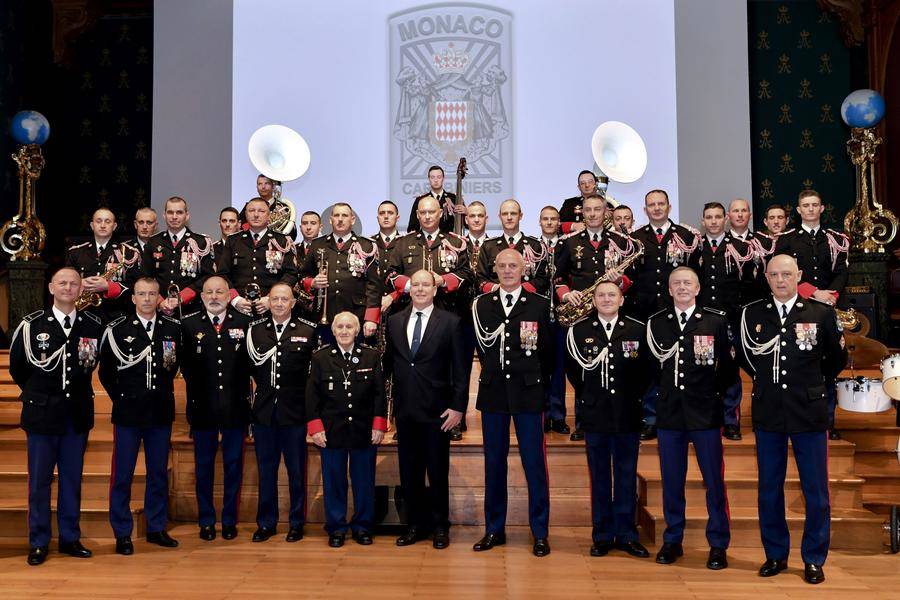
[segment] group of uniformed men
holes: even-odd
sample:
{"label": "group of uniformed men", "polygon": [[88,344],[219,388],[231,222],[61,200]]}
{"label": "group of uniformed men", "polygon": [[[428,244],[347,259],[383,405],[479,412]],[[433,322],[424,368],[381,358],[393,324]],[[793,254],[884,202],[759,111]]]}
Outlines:
{"label": "group of uniformed men", "polygon": [[[820,583],[829,541],[827,438],[833,427],[833,379],[844,366],[846,351],[833,306],[846,280],[848,238],[821,225],[822,199],[811,189],[800,194],[797,209],[802,227],[784,232],[787,209],[767,210],[768,235],[750,230],[751,208],[746,200],[706,204],[701,218],[705,233],[671,221],[667,192],[653,189],[644,198],[648,224],[633,231],[633,214],[625,205],[610,210],[590,170],[578,174],[579,195],[540,212],[541,237],[521,233],[522,209],[514,199],[500,204],[501,235],[488,239],[486,208],[478,200],[464,206],[443,189],[443,170],[429,169],[430,192],[415,199],[407,234],[397,232],[398,207],[388,200],[378,206],[379,233],[367,239],[352,232],[357,216],[345,202],[331,207],[331,234],[320,236],[321,218],[310,210],[299,217],[300,241],[268,227],[273,182],[260,175],[258,192],[241,212],[229,207],[220,211],[221,240],[190,231],[188,204],[178,196],[165,202],[165,230],[156,234],[156,213],[145,207],[135,214],[136,240],[114,242],[115,216],[99,208],[91,221],[94,240],[70,248],[66,264],[49,283],[53,306],[28,316],[13,336],[10,371],[21,389],[29,462],[29,565],[45,561],[50,537],[50,484],[55,467],[59,474],[59,550],[87,558],[78,527],[82,459],[93,418],[91,375],[95,364],[113,404],[114,447],[109,514],[119,554],[133,554],[130,486],[141,442],[147,467],[145,506],[148,543],[177,547],[167,532],[167,458],[175,411],[173,381],[179,369],[185,378],[188,420],[195,449],[196,489],[201,539],[217,537],[213,492],[215,456],[221,444],[224,469],[221,536],[235,538],[248,424],[260,474],[255,543],[274,536],[278,519],[277,471],[283,458],[291,490],[287,542],[301,540],[306,516],[307,434],[320,450],[329,546],[340,547],[349,531],[359,544],[372,544],[376,448],[394,420],[408,530],[395,542],[402,547],[430,537],[438,549],[449,545],[449,447],[464,431],[473,349],[480,359],[478,394],[485,458],[485,536],[473,546],[480,552],[505,543],[507,458],[512,420],[528,485],[528,512],[536,556],[548,555],[549,493],[544,433],[567,433],[564,373],[576,391],[573,440],[585,440],[591,477],[592,557],[616,550],[647,558],[635,527],[637,458],[640,441],[658,437],[666,531],[655,561],[670,564],[682,555],[688,444],[693,444],[707,491],[709,569],[725,569],[730,535],[722,439],[741,440],[739,363],[753,378],[753,421],[758,453],[760,523],[766,558],[759,575],[774,575],[786,568],[789,546],[783,495],[788,439],[794,448],[807,508],[802,550],[806,581]],[[584,317],[567,329],[556,321],[553,306],[588,303]],[[466,220],[466,236],[450,232],[457,214]],[[347,522],[348,467],[355,511]],[[97,312],[75,309],[93,293]]]}

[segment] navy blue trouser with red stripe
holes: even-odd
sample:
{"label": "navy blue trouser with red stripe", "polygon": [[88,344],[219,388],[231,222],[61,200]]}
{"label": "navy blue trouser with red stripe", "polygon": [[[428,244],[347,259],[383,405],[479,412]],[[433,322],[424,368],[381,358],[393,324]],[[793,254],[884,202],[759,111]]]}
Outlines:
{"label": "navy blue trouser with red stripe", "polygon": [[114,450],[109,494],[110,522],[116,538],[132,535],[134,525],[130,505],[132,481],[139,451],[142,441],[144,445],[146,476],[144,500],[144,514],[146,518],[148,534],[165,531],[167,523],[168,483],[168,461],[171,433],[171,425],[151,428],[130,427],[114,425]]}
{"label": "navy blue trouser with red stripe", "polygon": [[237,525],[242,480],[245,433],[244,427],[231,429],[193,430],[192,435],[194,440],[196,493],[198,503],[199,523],[200,527],[213,526],[216,522],[216,513],[213,498],[215,459],[219,445],[219,435],[221,431],[221,440],[224,476],[223,506],[221,516],[222,526],[233,526]]}
{"label": "navy blue trouser with red stripe", "polygon": [[508,458],[510,442],[510,421],[514,421],[520,456],[527,480],[529,522],[534,539],[547,538],[549,523],[549,489],[542,413],[522,413],[513,415],[498,413],[482,412],[483,448],[485,460],[485,510],[486,534],[504,534],[507,514],[508,490],[507,484]]}
{"label": "navy blue trouser with red stripe", "polygon": [[636,525],[637,485],[637,465],[640,442],[639,433],[635,432],[616,433],[612,434],[585,432],[585,441],[591,486],[592,538],[594,542],[637,542],[639,537]]}
{"label": "navy blue trouser with red stripe", "polygon": [[706,501],[708,516],[706,535],[710,547],[727,549],[730,541],[730,528],[727,497],[724,480],[724,462],[721,429],[714,429],[689,431],[658,429],[658,448],[663,488],[663,509],[667,526],[663,538],[666,543],[682,543],[686,520],[685,515],[685,486],[688,464],[688,445],[692,442],[706,489]]}
{"label": "navy blue trouser with red stripe", "polygon": [[254,444],[259,476],[259,491],[256,521],[259,527],[275,529],[278,522],[278,470],[283,456],[287,473],[290,504],[288,516],[290,528],[303,528],[306,518],[306,470],[307,460],[306,425],[294,426],[267,426],[256,424],[253,428]]}

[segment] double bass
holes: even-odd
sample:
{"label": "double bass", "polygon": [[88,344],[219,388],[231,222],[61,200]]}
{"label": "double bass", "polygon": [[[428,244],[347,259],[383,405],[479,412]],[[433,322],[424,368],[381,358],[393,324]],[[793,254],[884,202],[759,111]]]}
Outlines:
{"label": "double bass", "polygon": [[[463,196],[462,181],[467,173],[467,165],[465,157],[461,157],[458,164],[456,172],[456,194],[455,205],[464,205]],[[459,212],[454,212],[454,224],[453,233],[459,236],[463,235],[464,226],[463,219],[463,215]]]}

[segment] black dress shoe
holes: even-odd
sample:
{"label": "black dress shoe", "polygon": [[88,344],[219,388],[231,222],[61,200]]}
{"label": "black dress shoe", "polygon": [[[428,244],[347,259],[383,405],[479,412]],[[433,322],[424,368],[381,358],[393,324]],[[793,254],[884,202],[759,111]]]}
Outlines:
{"label": "black dress shoe", "polygon": [[742,437],[739,426],[735,425],[725,425],[723,429],[723,437],[729,440],[736,441],[740,441]]}
{"label": "black dress shoe", "polygon": [[227,540],[231,540],[237,537],[238,533],[236,526],[232,525],[233,526],[224,526],[223,524],[222,531],[222,535],[223,539]]}
{"label": "black dress shoe", "polygon": [[262,542],[266,541],[272,537],[276,532],[274,528],[259,527],[254,533],[252,537],[252,542]]}
{"label": "black dress shoe", "polygon": [[726,548],[721,548],[711,547],[709,553],[706,565],[707,568],[713,570],[721,570],[728,567]]}
{"label": "black dress shoe", "polygon": [[433,540],[433,548],[440,550],[444,549],[448,547],[450,543],[449,536],[449,532],[445,529],[441,528],[437,528],[434,533]]}
{"label": "black dress shoe", "polygon": [[676,562],[677,558],[683,556],[683,548],[681,543],[671,543],[665,542],[656,555],[656,562],[660,564],[671,564]]}
{"label": "black dress shoe", "polygon": [[335,533],[330,535],[329,534],[328,545],[333,548],[341,548],[344,544],[345,538],[345,534],[341,533]]}
{"label": "black dress shoe", "polygon": [[565,435],[570,433],[570,429],[565,420],[563,419],[557,419],[552,421],[551,426],[553,432]]}
{"label": "black dress shoe", "polygon": [[128,556],[134,554],[134,548],[133,543],[130,536],[124,536],[122,537],[116,538],[115,552],[122,555]]}
{"label": "black dress shoe", "polygon": [[656,426],[647,424],[643,426],[640,435],[640,440],[646,441],[656,439],[657,433]]}
{"label": "black dress shoe", "polygon": [[208,541],[213,541],[216,537],[216,530],[214,526],[210,525],[211,526],[201,526],[199,532],[199,536],[201,540]]}
{"label": "black dress shoe", "polygon": [[489,534],[486,535],[473,545],[473,550],[477,552],[490,550],[496,546],[504,545],[506,541],[505,534]]}
{"label": "black dress shoe", "polygon": [[364,546],[373,544],[373,539],[370,533],[365,531],[353,534],[353,539],[360,545],[364,545]]}
{"label": "black dress shoe", "polygon": [[537,557],[543,557],[547,555],[551,552],[551,549],[547,538],[539,538],[535,540],[533,547],[533,554]]}
{"label": "black dress shoe", "polygon": [[828,439],[831,440],[838,440],[842,439],[842,437],[838,431],[834,429],[830,429],[832,430],[829,430]]}
{"label": "black dress shoe", "polygon": [[451,441],[461,441],[463,438],[462,431],[459,425],[450,429],[450,437]]}
{"label": "black dress shoe", "polygon": [[304,535],[302,527],[291,527],[288,533],[285,538],[285,542],[296,542],[302,540]]}
{"label": "black dress shoe", "polygon": [[760,577],[771,577],[776,575],[788,568],[788,564],[787,560],[783,560],[767,559],[760,568],[758,572]]}
{"label": "black dress shoe", "polygon": [[39,546],[37,547],[31,547],[27,559],[27,563],[32,566],[36,566],[42,564],[46,560],[48,552],[48,546]]}
{"label": "black dress shoe", "polygon": [[414,544],[421,539],[419,536],[415,527],[411,527],[402,535],[396,539],[396,545],[402,547]]}
{"label": "black dress shoe", "polygon": [[162,531],[158,532],[151,532],[146,535],[146,542],[168,548],[174,548],[179,545],[178,541],[171,537],[169,535],[166,531]]}
{"label": "black dress shoe", "polygon": [[89,558],[92,556],[92,552],[86,548],[78,540],[73,542],[61,543],[59,545],[59,552],[65,554],[78,558]]}
{"label": "black dress shoe", "polygon": [[577,428],[571,433],[570,437],[570,441],[584,441],[584,433],[581,429]]}
{"label": "black dress shoe", "polygon": [[551,427],[552,420],[550,419],[545,419],[544,422],[544,433],[549,433],[552,429],[552,425]]}
{"label": "black dress shoe", "polygon": [[630,541],[628,542],[617,542],[614,547],[619,550],[621,550],[632,556],[640,558],[649,558],[649,551],[641,544],[635,541]]}
{"label": "black dress shoe", "polygon": [[822,567],[814,564],[806,563],[804,570],[804,580],[810,584],[818,584],[825,581],[825,575]]}
{"label": "black dress shoe", "polygon": [[613,546],[612,542],[594,542],[590,549],[590,555],[593,557],[599,557],[606,556]]}

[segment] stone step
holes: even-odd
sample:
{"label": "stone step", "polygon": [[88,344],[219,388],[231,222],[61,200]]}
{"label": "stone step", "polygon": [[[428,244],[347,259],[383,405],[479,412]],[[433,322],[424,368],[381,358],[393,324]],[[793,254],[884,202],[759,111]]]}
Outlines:
{"label": "stone step", "polygon": [[[881,530],[883,518],[866,509],[855,508],[851,509],[833,509],[831,517],[832,540],[830,545],[836,549],[854,549],[880,552],[882,544]],[[731,547],[761,547],[758,513],[755,507],[730,507]],[[697,506],[688,505],[686,511],[686,523],[684,535],[684,544],[690,546],[702,546],[707,544],[705,533],[707,514],[705,505]],[[638,507],[638,520],[644,534],[654,543],[661,544],[666,526],[661,510],[648,507]],[[805,516],[802,507],[789,507],[786,511],[786,518],[791,535],[793,548],[799,550]]]}

